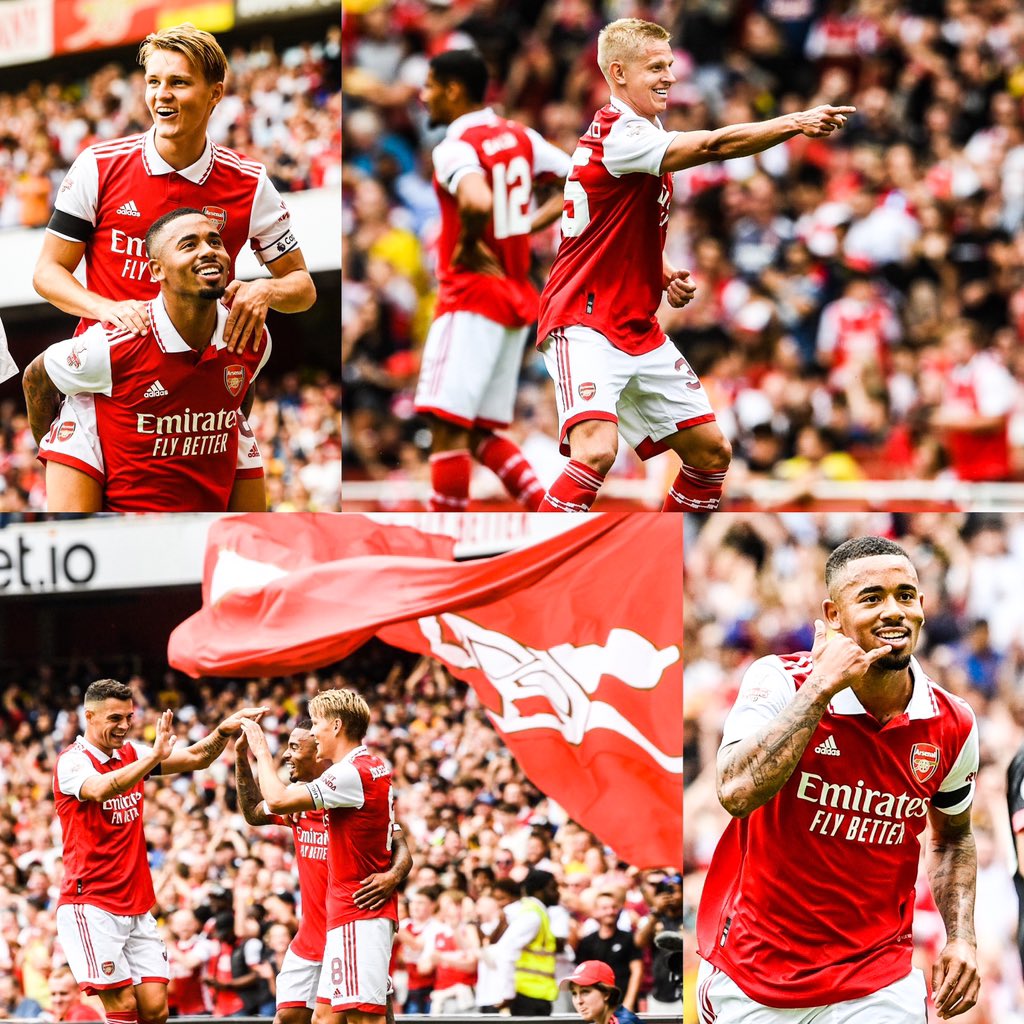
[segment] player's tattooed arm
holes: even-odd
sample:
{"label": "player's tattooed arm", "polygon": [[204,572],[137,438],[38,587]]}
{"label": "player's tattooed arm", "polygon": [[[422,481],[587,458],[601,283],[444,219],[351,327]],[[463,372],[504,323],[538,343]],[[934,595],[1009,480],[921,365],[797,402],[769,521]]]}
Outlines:
{"label": "player's tattooed arm", "polygon": [[980,983],[977,963],[974,912],[977,866],[976,848],[971,826],[971,812],[969,808],[957,815],[947,815],[933,809],[929,816],[932,832],[926,861],[932,893],[947,931],[947,943],[933,965],[932,974],[933,999],[940,1018],[945,1019],[959,1015],[970,1009],[977,1001]]}
{"label": "player's tattooed arm", "polygon": [[45,370],[43,354],[39,354],[29,363],[23,374],[23,388],[30,427],[37,446],[49,430],[60,409],[61,394],[53,384]]}
{"label": "player's tattooed arm", "polygon": [[270,751],[263,731],[253,719],[243,719],[240,726],[256,760],[257,770],[257,777],[266,808],[270,813],[282,815],[315,809],[316,804],[308,786],[300,783],[286,785],[279,777],[276,763]]}
{"label": "player's tattooed arm", "polygon": [[790,703],[775,717],[753,733],[719,751],[717,767],[717,789],[721,805],[735,817],[745,817],[769,801],[788,781],[812,737],[833,696],[861,678],[874,662],[892,650],[887,644],[867,652],[841,633],[828,634],[823,620],[816,620],[812,657],[814,668],[812,675],[799,689]]}
{"label": "player's tattooed arm", "polygon": [[248,745],[243,734],[236,740],[235,751],[235,782],[239,805],[245,820],[250,826],[263,826],[271,823],[271,819],[261,807],[262,801],[262,794],[253,775],[248,755]]}
{"label": "player's tattooed arm", "polygon": [[245,720],[259,720],[270,708],[264,707],[242,709],[223,721],[211,734],[187,748],[176,752],[166,759],[162,767],[162,774],[166,775],[203,769],[212,764],[223,751],[231,737],[238,734],[241,728],[241,722]]}
{"label": "player's tattooed arm", "polygon": [[385,872],[371,874],[362,880],[359,888],[353,895],[353,900],[360,909],[375,910],[384,905],[394,891],[407,878],[412,866],[412,856],[403,830],[393,834],[391,863],[389,869]]}

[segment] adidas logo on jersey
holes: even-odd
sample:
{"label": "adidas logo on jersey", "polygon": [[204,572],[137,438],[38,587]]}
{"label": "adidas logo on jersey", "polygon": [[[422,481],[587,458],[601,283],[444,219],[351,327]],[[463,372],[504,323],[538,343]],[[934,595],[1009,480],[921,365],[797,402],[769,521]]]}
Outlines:
{"label": "adidas logo on jersey", "polygon": [[129,200],[128,202],[119,207],[116,211],[117,214],[126,216],[141,217],[141,214],[133,200]]}
{"label": "adidas logo on jersey", "polygon": [[841,753],[835,741],[834,736],[829,735],[826,740],[814,748],[815,752],[823,755],[839,757]]}
{"label": "adidas logo on jersey", "polygon": [[169,393],[157,379],[144,393],[144,398],[151,398],[167,396]]}
{"label": "adidas logo on jersey", "polygon": [[248,453],[247,457],[251,459],[255,458],[259,456],[259,452],[258,445],[254,442]]}

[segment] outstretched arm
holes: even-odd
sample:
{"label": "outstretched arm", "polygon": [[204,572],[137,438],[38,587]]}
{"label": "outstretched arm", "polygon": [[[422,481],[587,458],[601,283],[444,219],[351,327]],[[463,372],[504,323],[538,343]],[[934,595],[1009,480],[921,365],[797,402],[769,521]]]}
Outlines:
{"label": "outstretched arm", "polygon": [[262,729],[253,720],[242,720],[241,727],[248,743],[256,759],[258,783],[267,809],[270,813],[281,815],[314,809],[315,805],[313,797],[306,785],[301,783],[285,785],[278,776],[277,769]]}
{"label": "outstretched arm", "polygon": [[848,115],[855,111],[856,107],[823,105],[812,109],[784,115],[766,121],[737,124],[710,131],[680,132],[669,145],[661,164],[660,173],[672,172],[710,162],[751,155],[765,151],[799,134],[813,138],[826,137],[846,123]]}
{"label": "outstretched arm", "polygon": [[235,742],[235,774],[236,790],[241,811],[245,820],[249,825],[258,826],[270,824],[272,820],[261,807],[262,801],[262,794],[252,772],[248,754],[248,744],[243,734]]}
{"label": "outstretched arm", "polygon": [[108,774],[91,776],[83,783],[79,792],[79,799],[97,802],[102,802],[129,790],[167,759],[173,750],[176,740],[172,730],[172,712],[166,709],[157,722],[154,745],[149,755],[138,758],[135,762]]}
{"label": "outstretched arm", "polygon": [[814,665],[813,674],[799,689],[791,702],[773,719],[751,734],[723,748],[718,754],[717,781],[719,799],[725,809],[734,817],[745,817],[771,799],[789,779],[815,731],[833,695],[862,677],[874,662],[892,650],[887,644],[865,653],[855,642],[838,632],[828,637],[823,620],[816,620],[812,657]]}
{"label": "outstretched arm", "polygon": [[212,764],[225,748],[229,739],[239,733],[242,721],[253,720],[258,721],[270,708],[264,707],[241,709],[226,719],[208,736],[189,747],[171,754],[162,766],[162,774],[166,775],[203,769]]}
{"label": "outstretched arm", "polygon": [[977,964],[974,912],[977,866],[975,843],[971,827],[971,813],[969,808],[959,814],[948,815],[934,809],[929,812],[932,834],[927,859],[927,867],[932,893],[946,929],[947,943],[932,967],[932,986],[933,998],[939,1017],[945,1019],[960,1015],[975,1005],[979,994],[980,980]]}

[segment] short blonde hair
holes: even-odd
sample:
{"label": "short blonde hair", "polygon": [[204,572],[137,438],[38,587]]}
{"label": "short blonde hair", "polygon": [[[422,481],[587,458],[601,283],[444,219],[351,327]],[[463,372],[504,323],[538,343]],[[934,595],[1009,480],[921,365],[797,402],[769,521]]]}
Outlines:
{"label": "short blonde hair", "polygon": [[610,66],[613,60],[624,64],[634,62],[642,58],[647,47],[652,43],[671,40],[670,33],[660,25],[635,18],[623,18],[610,23],[601,30],[598,37],[598,63],[604,77],[610,82]]}
{"label": "short blonde hair", "polygon": [[320,718],[341,720],[345,734],[350,740],[361,740],[365,735],[369,723],[370,709],[363,697],[353,691],[345,689],[333,689],[320,692],[310,700],[308,707],[309,715]]}
{"label": "short blonde hair", "polygon": [[149,58],[158,50],[166,50],[181,53],[195,70],[201,74],[208,83],[224,82],[227,71],[227,59],[221,47],[213,35],[197,28],[189,22],[149,34],[140,46],[138,62],[144,69]]}

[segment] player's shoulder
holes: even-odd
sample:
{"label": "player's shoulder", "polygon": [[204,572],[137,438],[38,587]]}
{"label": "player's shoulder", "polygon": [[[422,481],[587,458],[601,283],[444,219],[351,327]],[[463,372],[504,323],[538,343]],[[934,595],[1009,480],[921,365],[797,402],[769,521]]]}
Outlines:
{"label": "player's shoulder", "polygon": [[258,179],[265,171],[264,165],[240,152],[218,144],[212,143],[212,158],[214,166],[216,166]]}
{"label": "player's shoulder", "polygon": [[107,161],[118,157],[129,156],[137,152],[142,152],[145,144],[146,133],[136,134],[93,144],[82,151],[92,155],[98,162]]}
{"label": "player's shoulder", "polygon": [[86,749],[83,742],[82,737],[77,737],[74,741],[59,751],[55,760],[58,761],[62,758],[82,756],[86,756]]}
{"label": "player's shoulder", "polygon": [[942,717],[951,720],[959,726],[965,728],[969,731],[975,723],[975,714],[969,703],[961,697],[945,689],[925,674],[925,682],[935,712]]}
{"label": "player's shoulder", "polygon": [[774,654],[761,657],[752,662],[744,674],[745,678],[772,676],[777,676],[797,687],[803,684],[813,671],[813,661],[810,651],[800,651],[787,654]]}

